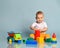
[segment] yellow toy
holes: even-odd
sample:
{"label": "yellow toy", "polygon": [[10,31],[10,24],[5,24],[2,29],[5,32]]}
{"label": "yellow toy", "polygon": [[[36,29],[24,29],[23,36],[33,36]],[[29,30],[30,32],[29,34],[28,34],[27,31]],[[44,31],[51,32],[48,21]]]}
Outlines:
{"label": "yellow toy", "polygon": [[12,39],[9,39],[9,42],[12,42]]}
{"label": "yellow toy", "polygon": [[30,34],[30,37],[34,39],[34,37],[35,39],[34,34]]}
{"label": "yellow toy", "polygon": [[[44,43],[44,39],[49,38],[50,38],[50,34],[46,34],[40,33],[40,37],[38,37],[37,36],[36,41],[40,44]],[[35,38],[34,34],[30,34],[30,37],[34,39]]]}
{"label": "yellow toy", "polygon": [[9,44],[12,44],[12,39],[9,39]]}
{"label": "yellow toy", "polygon": [[36,39],[39,44],[43,44],[44,42],[44,38],[42,37],[37,37],[37,39]]}
{"label": "yellow toy", "polygon": [[52,38],[53,42],[54,41],[58,40],[56,38]]}
{"label": "yellow toy", "polygon": [[21,40],[22,39],[21,34],[17,33],[15,34],[14,35],[14,39],[17,40]]}
{"label": "yellow toy", "polygon": [[45,38],[50,38],[50,34],[45,34]]}

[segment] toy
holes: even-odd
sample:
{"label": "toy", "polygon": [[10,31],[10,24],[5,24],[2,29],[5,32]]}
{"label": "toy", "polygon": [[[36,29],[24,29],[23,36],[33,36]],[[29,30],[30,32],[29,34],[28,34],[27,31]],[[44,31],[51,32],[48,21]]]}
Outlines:
{"label": "toy", "polygon": [[56,38],[56,34],[54,32],[52,35],[52,38]]}
{"label": "toy", "polygon": [[44,38],[42,37],[37,37],[37,41],[39,44],[43,44],[44,42]]}
{"label": "toy", "polygon": [[56,36],[56,34],[54,32],[52,35],[52,38],[49,37],[45,39],[45,42],[57,43]]}
{"label": "toy", "polygon": [[47,38],[46,40],[45,38],[45,42],[51,42],[51,38]]}
{"label": "toy", "polygon": [[37,44],[37,41],[32,38],[27,38],[27,40],[23,40],[23,43],[27,45],[27,44],[32,45],[30,44],[35,45]]}
{"label": "toy", "polygon": [[7,37],[8,43],[11,38],[12,41],[10,42],[14,42],[15,41],[13,37]]}
{"label": "toy", "polygon": [[[49,34],[40,33],[40,30],[35,30],[35,34],[30,34],[30,37],[37,41],[39,43],[50,42],[51,42],[50,39],[51,41],[50,36]],[[44,42],[44,40],[45,40],[45,41]]]}
{"label": "toy", "polygon": [[21,43],[22,37],[20,33],[16,33],[10,32],[12,33],[8,32],[8,37],[7,38],[8,42],[14,42]]}
{"label": "toy", "polygon": [[21,40],[22,38],[20,33],[15,33],[14,35],[14,39],[17,40]]}
{"label": "toy", "polygon": [[37,37],[36,39],[39,44],[45,43],[44,42],[44,40],[45,34],[41,34],[40,32],[40,37]]}
{"label": "toy", "polygon": [[37,40],[37,42],[41,44],[45,42],[44,41],[45,38],[46,40],[45,41],[48,42],[52,42],[49,40],[52,40],[48,38],[50,38],[50,35],[48,34],[40,33],[40,30],[35,30],[35,40]]}
{"label": "toy", "polygon": [[27,40],[35,40],[32,38],[27,38]]}
{"label": "toy", "polygon": [[9,39],[9,44],[12,44],[12,39]]}
{"label": "toy", "polygon": [[18,43],[21,43],[21,40],[18,40]]}
{"label": "toy", "polygon": [[26,44],[31,44],[29,45],[33,44],[31,45],[37,45],[37,41],[33,40],[28,40],[27,39]]}
{"label": "toy", "polygon": [[57,43],[56,34],[54,32],[52,35],[52,39],[51,43]]}
{"label": "toy", "polygon": [[23,40],[23,43],[27,45],[29,44],[29,45],[33,44],[31,45],[37,45],[37,41],[32,38],[27,38],[27,40]]}
{"label": "toy", "polygon": [[26,40],[23,40],[23,43],[26,44]]}
{"label": "toy", "polygon": [[37,37],[40,37],[40,30],[35,30],[35,39],[36,41]]}
{"label": "toy", "polygon": [[8,35],[11,37],[15,36],[14,35],[14,34],[15,33],[11,32],[12,33],[8,32]]}
{"label": "toy", "polygon": [[34,39],[35,38],[34,34],[30,34],[30,37]]}
{"label": "toy", "polygon": [[50,38],[50,34],[45,34],[45,38]]}
{"label": "toy", "polygon": [[45,38],[44,41],[47,42],[51,42],[51,39],[49,34],[45,34]]}

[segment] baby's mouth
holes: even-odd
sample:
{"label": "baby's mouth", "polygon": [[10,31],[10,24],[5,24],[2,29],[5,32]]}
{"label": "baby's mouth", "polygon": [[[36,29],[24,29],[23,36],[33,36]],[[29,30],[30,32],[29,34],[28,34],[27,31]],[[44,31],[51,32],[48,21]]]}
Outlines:
{"label": "baby's mouth", "polygon": [[40,24],[42,21],[39,21]]}

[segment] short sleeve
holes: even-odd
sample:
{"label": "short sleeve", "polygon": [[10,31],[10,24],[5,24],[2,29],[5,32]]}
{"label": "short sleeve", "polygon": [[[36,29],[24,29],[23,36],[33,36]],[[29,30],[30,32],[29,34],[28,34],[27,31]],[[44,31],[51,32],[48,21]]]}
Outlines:
{"label": "short sleeve", "polygon": [[35,21],[31,26],[31,27],[35,27],[36,25]]}
{"label": "short sleeve", "polygon": [[44,23],[44,27],[47,27],[47,23],[45,21]]}

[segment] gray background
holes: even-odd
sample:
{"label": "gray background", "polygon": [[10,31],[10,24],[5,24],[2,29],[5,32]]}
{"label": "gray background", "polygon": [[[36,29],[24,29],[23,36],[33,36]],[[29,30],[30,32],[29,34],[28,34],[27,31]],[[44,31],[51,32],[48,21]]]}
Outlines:
{"label": "gray background", "polygon": [[1,43],[0,44],[5,44],[2,42],[6,42],[6,40],[5,40],[7,37],[7,32],[9,31],[20,32],[21,33],[23,37],[25,37],[30,36],[28,35],[34,31],[30,30],[29,26],[34,22],[35,22],[35,13],[40,10],[44,12],[45,16],[45,22],[46,20],[48,27],[48,31],[46,32],[52,35],[53,32],[55,32],[57,36],[57,37],[59,41],[60,31],[60,0],[0,0],[0,41]]}

